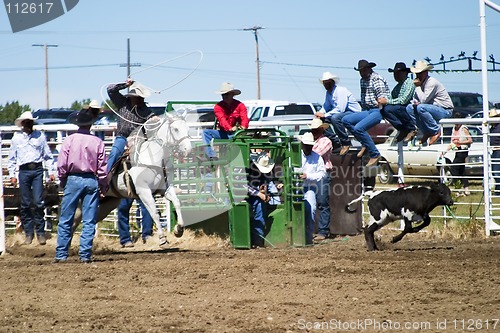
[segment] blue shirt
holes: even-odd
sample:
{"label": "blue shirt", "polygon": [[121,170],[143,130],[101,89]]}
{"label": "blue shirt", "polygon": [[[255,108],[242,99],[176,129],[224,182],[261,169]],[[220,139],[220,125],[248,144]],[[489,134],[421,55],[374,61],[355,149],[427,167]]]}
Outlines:
{"label": "blue shirt", "polygon": [[329,117],[335,113],[338,113],[348,111],[358,112],[361,111],[361,107],[352,94],[347,88],[340,86],[335,85],[332,92],[326,91],[325,100],[323,108],[326,111],[325,116]]}
{"label": "blue shirt", "polygon": [[55,173],[55,172],[52,154],[48,145],[44,134],[37,130],[35,130],[30,134],[23,132],[16,132],[11,141],[11,146],[9,152],[8,163],[9,177],[15,177],[16,167],[29,163],[39,163],[46,161],[46,167],[51,175]]}

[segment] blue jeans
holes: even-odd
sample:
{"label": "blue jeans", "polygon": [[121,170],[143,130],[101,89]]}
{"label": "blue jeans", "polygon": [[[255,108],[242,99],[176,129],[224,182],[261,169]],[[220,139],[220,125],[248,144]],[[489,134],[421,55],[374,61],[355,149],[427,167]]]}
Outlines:
{"label": "blue jeans", "polygon": [[251,241],[252,245],[263,246],[264,244],[264,237],[267,214],[265,207],[265,203],[259,198],[255,196],[251,196],[248,198],[248,202],[250,205],[252,210],[251,223]]}
{"label": "blue jeans", "polygon": [[305,225],[306,233],[306,244],[312,244],[313,242],[314,224],[315,220],[316,208],[316,199],[317,185],[312,186],[305,186],[303,190],[304,191],[305,209],[305,217],[306,227]]}
{"label": "blue jeans", "polygon": [[433,135],[437,134],[440,130],[439,121],[444,118],[449,118],[452,114],[453,109],[445,109],[441,107],[435,105],[427,104],[419,104],[415,108],[413,104],[409,104],[406,108],[407,112],[418,128],[422,131],[424,135]]}
{"label": "blue jeans", "polygon": [[99,196],[98,182],[94,174],[89,173],[77,174],[69,175],[64,190],[61,206],[61,210],[58,227],[58,234],[56,250],[56,259],[67,259],[68,253],[72,238],[72,229],[74,218],[74,214],[81,199],[82,202],[82,230],[80,238],[80,246],[79,255],[81,260],[90,260],[92,255],[92,246],[96,228]]}
{"label": "blue jeans", "polygon": [[[32,170],[19,170],[19,185],[21,197],[21,207],[20,216],[26,237],[33,237],[36,229],[36,234],[43,237],[45,234],[44,230],[45,226],[44,217],[43,186],[43,168],[41,166]],[[34,208],[32,211],[31,207],[33,203]]]}
{"label": "blue jeans", "polygon": [[327,123],[331,123],[333,126],[335,133],[338,137],[342,146],[350,146],[351,144],[351,140],[350,140],[347,132],[345,127],[343,123],[343,118],[348,115],[355,113],[356,112],[350,111],[346,111],[344,112],[336,113],[329,117],[325,117],[325,122]]}
{"label": "blue jeans", "polygon": [[345,126],[361,144],[362,146],[366,148],[369,154],[370,158],[377,158],[380,154],[373,141],[371,137],[367,131],[382,121],[382,117],[379,109],[375,108],[366,111],[356,112],[349,115],[343,118],[343,123]]}
{"label": "blue jeans", "polygon": [[412,131],[416,129],[416,125],[415,120],[411,118],[406,109],[406,106],[402,105],[385,105],[383,109],[380,111],[383,118],[384,118],[390,123],[394,126],[394,128],[401,132],[408,132]]}
{"label": "blue jeans", "polygon": [[492,175],[495,180],[496,185],[495,186],[494,191],[495,189],[495,195],[500,195],[500,150],[494,150],[491,156],[492,159],[497,159],[497,161],[493,161],[492,164]]}
{"label": "blue jeans", "polygon": [[212,139],[229,139],[234,135],[231,133],[227,132],[223,130],[205,129],[203,131],[203,140],[206,146],[205,148],[205,152],[208,158],[212,158],[216,157],[216,152],[210,147],[210,143]]}
{"label": "blue jeans", "polygon": [[114,142],[109,155],[108,158],[107,171],[109,172],[113,166],[124,153],[126,145],[127,145],[127,140],[126,138],[121,136],[117,136]]}
{"label": "blue jeans", "polygon": [[330,189],[330,175],[328,171],[327,173],[318,183],[318,190],[316,194],[317,210],[319,211],[318,226],[318,234],[322,235],[326,237],[330,235],[330,197],[329,193]]}
{"label": "blue jeans", "polygon": [[[129,227],[129,217],[130,209],[135,199],[129,198],[125,198],[121,200],[117,210],[118,212],[118,227],[120,242],[122,245],[128,242],[132,242]],[[153,219],[144,205],[141,200],[137,200],[139,206],[141,210],[142,216],[142,238],[144,239],[152,235]]]}

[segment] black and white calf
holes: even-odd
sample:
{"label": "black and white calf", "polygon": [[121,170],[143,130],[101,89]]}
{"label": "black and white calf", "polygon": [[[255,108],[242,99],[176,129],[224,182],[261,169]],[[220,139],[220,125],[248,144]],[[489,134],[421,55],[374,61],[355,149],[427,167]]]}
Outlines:
{"label": "black and white calf", "polygon": [[[368,207],[370,214],[369,224],[364,227],[364,233],[367,246],[369,251],[378,250],[374,238],[374,232],[389,223],[399,219],[404,219],[404,230],[392,239],[392,243],[398,242],[408,233],[415,233],[429,225],[431,220],[429,214],[434,208],[440,205],[453,205],[450,189],[444,184],[441,183],[437,184],[433,184],[429,187],[421,186],[415,186],[400,188],[394,190],[378,191],[369,191],[349,203],[346,207],[347,212],[352,212],[356,211],[349,208],[351,205],[362,200],[364,196],[369,196]],[[411,222],[423,221],[423,222],[414,228]]]}

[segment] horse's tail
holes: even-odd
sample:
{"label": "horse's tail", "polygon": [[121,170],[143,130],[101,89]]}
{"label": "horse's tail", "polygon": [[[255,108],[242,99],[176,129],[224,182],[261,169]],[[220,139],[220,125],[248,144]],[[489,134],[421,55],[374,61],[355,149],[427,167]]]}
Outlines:
{"label": "horse's tail", "polygon": [[356,209],[351,208],[350,206],[360,201],[366,196],[371,196],[373,193],[373,191],[368,191],[364,193],[360,195],[360,196],[353,200],[348,203],[345,208],[345,211],[349,213],[353,213],[356,212]]}

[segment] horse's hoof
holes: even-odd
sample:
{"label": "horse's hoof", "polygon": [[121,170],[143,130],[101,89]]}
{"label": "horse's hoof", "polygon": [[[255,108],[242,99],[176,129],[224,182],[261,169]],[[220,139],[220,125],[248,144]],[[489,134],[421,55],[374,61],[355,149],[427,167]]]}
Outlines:
{"label": "horse's hoof", "polygon": [[159,246],[162,246],[168,244],[168,240],[167,240],[166,236],[163,236],[159,237]]}
{"label": "horse's hoof", "polygon": [[184,232],[184,227],[181,226],[177,224],[174,228],[174,236],[178,238],[182,237],[182,236]]}

